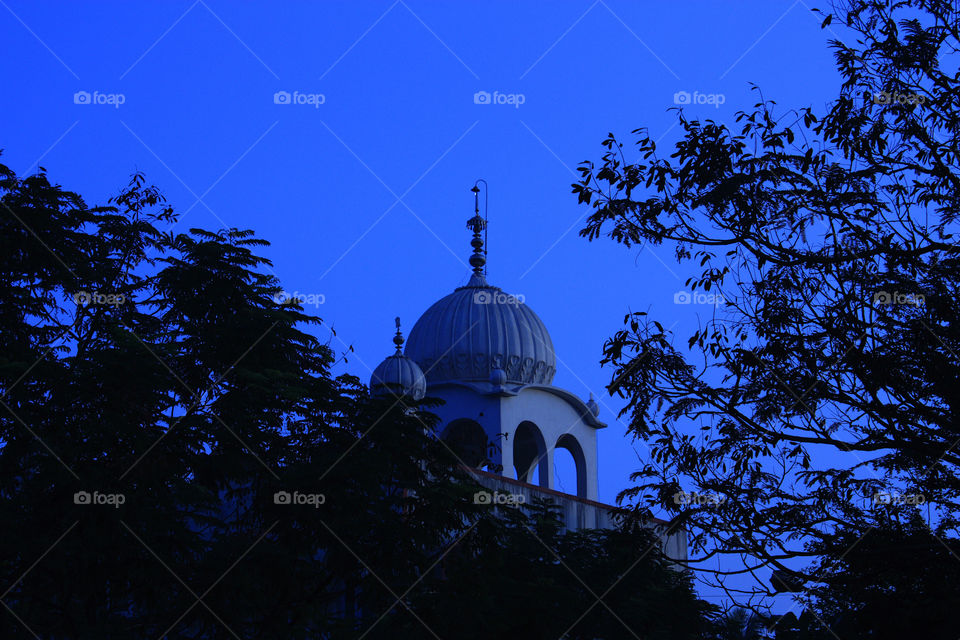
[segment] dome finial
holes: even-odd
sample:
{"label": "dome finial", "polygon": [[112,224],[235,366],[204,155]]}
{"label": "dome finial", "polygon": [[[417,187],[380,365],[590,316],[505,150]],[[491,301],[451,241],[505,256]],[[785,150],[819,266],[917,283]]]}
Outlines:
{"label": "dome finial", "polygon": [[592,392],[590,392],[588,401],[586,405],[594,417],[598,417],[599,413],[599,406],[595,400]]}
{"label": "dome finial", "polygon": [[396,328],[396,333],[393,339],[393,341],[396,346],[396,355],[402,355],[402,346],[404,342],[404,339],[400,329],[400,318],[396,316],[395,320]]}
{"label": "dome finial", "polygon": [[495,355],[493,361],[493,366],[490,373],[489,381],[497,390],[502,389],[508,379],[505,372],[501,366],[501,355]]}
{"label": "dome finial", "polygon": [[[486,218],[479,215],[479,190],[478,183],[483,182],[486,188],[486,182],[480,178],[475,184],[471,190],[474,194],[475,198],[475,209],[474,216],[467,221],[467,228],[473,232],[473,237],[471,241],[473,253],[468,261],[473,268],[473,273],[475,277],[482,277],[486,272],[486,251],[485,246],[487,222]],[[485,233],[481,239],[481,231]]]}

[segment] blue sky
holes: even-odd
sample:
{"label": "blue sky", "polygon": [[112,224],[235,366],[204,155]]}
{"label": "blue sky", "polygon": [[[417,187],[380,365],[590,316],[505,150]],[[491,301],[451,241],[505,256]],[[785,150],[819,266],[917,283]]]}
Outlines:
{"label": "blue sky", "polygon": [[559,360],[555,383],[585,397],[593,390],[609,428],[600,432],[600,497],[611,503],[647,449],[629,441],[615,415],[621,403],[602,392],[611,374],[598,366],[602,345],[630,310],[647,311],[685,336],[713,306],[673,304],[686,276],[666,248],[625,249],[606,240],[589,243],[577,235],[588,212],[569,192],[579,161],[599,158],[607,131],[631,143],[630,130],[645,126],[665,151],[678,134],[673,106],[677,91],[707,96],[685,108],[696,116],[732,123],[734,112],[757,102],[752,82],[784,108],[824,105],[837,91],[838,77],[820,20],[804,0],[633,2],[607,0],[567,2],[264,2],[64,3],[0,0],[0,37],[6,46],[5,89],[0,96],[2,162],[23,175],[42,165],[57,182],[84,195],[89,204],[101,204],[141,169],[184,216],[176,228],[250,228],[273,244],[264,252],[287,291],[315,297],[317,313],[338,332],[331,345],[356,350],[343,369],[363,377],[390,351],[394,317],[400,315],[407,330],[430,304],[468,280],[470,188],[478,177],[490,183],[489,280],[509,292],[522,295],[550,329]]}

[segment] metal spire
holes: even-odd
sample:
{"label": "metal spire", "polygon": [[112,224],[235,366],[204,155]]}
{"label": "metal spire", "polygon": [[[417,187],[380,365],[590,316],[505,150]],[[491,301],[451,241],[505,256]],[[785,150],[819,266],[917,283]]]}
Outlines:
{"label": "metal spire", "polygon": [[[478,183],[483,182],[486,190],[486,182],[480,178],[475,184],[471,190],[474,194],[475,198],[475,209],[474,216],[467,221],[467,228],[473,232],[473,237],[471,241],[473,253],[468,261],[473,268],[473,272],[475,276],[480,277],[484,276],[486,272],[486,251],[485,246],[487,224],[486,215],[486,210],[484,218],[479,215],[479,190]],[[483,233],[483,238],[481,238],[481,230]]]}

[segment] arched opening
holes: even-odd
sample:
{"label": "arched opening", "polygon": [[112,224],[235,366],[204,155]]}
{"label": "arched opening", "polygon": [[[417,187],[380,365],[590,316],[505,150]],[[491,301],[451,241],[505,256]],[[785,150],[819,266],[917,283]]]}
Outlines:
{"label": "arched opening", "polygon": [[489,462],[487,436],[482,426],[475,421],[468,419],[457,419],[448,424],[440,436],[465,465],[475,468],[485,468]]}
{"label": "arched opening", "polygon": [[571,453],[565,448],[557,447],[554,451],[554,488],[558,491],[573,495],[577,495],[577,470],[576,463]]}
{"label": "arched opening", "polygon": [[523,421],[517,428],[514,434],[513,451],[514,464],[518,480],[530,483],[534,482],[533,478],[537,477],[539,486],[548,487],[549,483],[546,471],[546,446],[542,435],[538,427],[533,422]]}
{"label": "arched opening", "polygon": [[[586,461],[582,448],[576,438],[570,434],[564,434],[558,439],[555,449],[555,469],[559,475],[561,460],[566,467],[564,471],[565,475],[563,480],[564,484],[557,484],[558,487],[563,487],[562,491],[569,493],[575,493],[578,497],[587,498],[586,475]],[[569,467],[572,462],[572,475]]]}

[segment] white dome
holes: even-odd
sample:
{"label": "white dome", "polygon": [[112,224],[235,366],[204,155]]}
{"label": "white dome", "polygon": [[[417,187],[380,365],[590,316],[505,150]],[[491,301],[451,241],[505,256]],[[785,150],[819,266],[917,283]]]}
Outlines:
{"label": "white dome", "polygon": [[506,382],[510,384],[550,384],[556,371],[556,360],[552,341],[544,324],[533,310],[521,301],[488,284],[483,275],[475,273],[468,284],[435,303],[418,320],[409,334],[405,354],[419,365],[430,384],[447,381],[490,381],[491,372],[498,366],[506,373]]}
{"label": "white dome", "polygon": [[372,373],[370,383],[371,392],[378,395],[386,395],[409,396],[414,400],[419,400],[423,398],[426,390],[426,381],[423,373],[419,366],[412,360],[401,354],[395,354],[385,359]]}
{"label": "white dome", "polygon": [[400,331],[400,321],[399,317],[395,319],[397,330],[393,339],[396,349],[396,353],[388,357],[377,366],[372,373],[370,383],[371,392],[376,395],[408,396],[414,400],[419,400],[424,397],[426,389],[426,380],[422,371],[416,362],[402,354],[401,350],[404,340]]}

